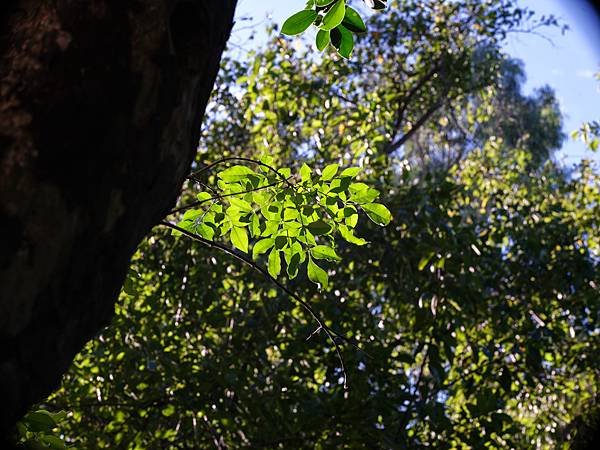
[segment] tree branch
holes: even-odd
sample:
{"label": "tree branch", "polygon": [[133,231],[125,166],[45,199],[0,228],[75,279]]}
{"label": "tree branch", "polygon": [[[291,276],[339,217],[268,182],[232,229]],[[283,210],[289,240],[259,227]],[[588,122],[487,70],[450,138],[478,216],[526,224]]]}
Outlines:
{"label": "tree branch", "polygon": [[344,336],[328,327],[314,309],[304,300],[270,274],[269,272],[257,264],[248,257],[222,244],[205,239],[169,222],[163,221],[159,224],[177,231],[189,238],[212,248],[216,248],[244,263],[260,273],[304,308],[312,317],[318,325],[318,332],[322,329],[333,345],[340,364],[343,375],[344,383],[344,389],[348,388],[347,382],[348,378],[345,364],[340,347],[336,339],[337,337],[344,342],[348,343],[367,354],[364,350]]}

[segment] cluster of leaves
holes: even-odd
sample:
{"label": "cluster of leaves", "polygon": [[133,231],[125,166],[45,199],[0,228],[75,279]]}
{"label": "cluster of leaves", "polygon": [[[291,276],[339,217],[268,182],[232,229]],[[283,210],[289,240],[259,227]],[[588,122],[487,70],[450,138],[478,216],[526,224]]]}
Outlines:
{"label": "cluster of leaves", "polygon": [[17,431],[18,435],[17,448],[29,449],[33,449],[37,450],[41,449],[66,450],[67,446],[61,437],[57,434],[57,429],[67,416],[67,412],[61,411],[53,413],[43,409],[28,412],[17,424]]}
{"label": "cluster of leaves", "polygon": [[[317,26],[316,45],[319,51],[323,51],[331,44],[337,51],[340,56],[347,58],[351,56],[354,46],[354,33],[366,33],[366,26],[359,13],[347,4],[347,0],[308,0],[307,4],[305,9],[294,14],[285,21],[280,32],[287,35],[299,35],[312,25]],[[372,10],[381,10],[386,8],[386,0],[363,0]]]}
{"label": "cluster of leaves", "polygon": [[572,132],[571,137],[574,139],[579,139],[592,151],[597,151],[600,147],[600,121],[591,121],[583,124],[579,129]]}
{"label": "cluster of leaves", "polygon": [[[233,246],[244,253],[249,253],[252,241],[252,259],[257,260],[260,256],[268,253],[268,273],[275,278],[281,274],[282,256],[287,268],[287,276],[291,279],[296,277],[302,265],[306,262],[308,278],[322,289],[328,286],[328,274],[314,260],[342,261],[336,252],[336,234],[340,234],[343,239],[352,244],[365,245],[367,241],[354,235],[354,229],[358,223],[360,209],[375,223],[382,226],[389,224],[392,215],[385,206],[374,201],[380,196],[379,191],[361,182],[354,182],[361,169],[353,166],[340,171],[338,164],[331,164],[325,167],[320,174],[316,174],[304,163],[300,169],[298,177],[292,177],[290,168],[273,169],[271,157],[266,157],[259,161],[259,172],[244,165],[235,165],[217,173],[217,189],[198,193],[196,202],[185,213],[177,226],[210,241],[228,236]],[[182,233],[174,229],[175,234]]]}

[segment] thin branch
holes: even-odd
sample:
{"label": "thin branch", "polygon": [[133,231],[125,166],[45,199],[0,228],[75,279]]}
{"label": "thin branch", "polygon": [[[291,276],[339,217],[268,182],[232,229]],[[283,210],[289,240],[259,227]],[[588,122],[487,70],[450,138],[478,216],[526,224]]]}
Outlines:
{"label": "thin branch", "polygon": [[417,379],[408,405],[407,406],[398,429],[398,433],[405,429],[408,423],[411,410],[416,398],[417,392],[421,383],[424,371],[424,368],[427,362],[429,353],[429,348],[427,345],[427,349],[424,356],[419,368],[419,374]]}
{"label": "thin branch", "polygon": [[[218,200],[231,196],[242,195],[265,189],[276,186],[286,181],[290,180],[293,177],[291,176],[284,180],[280,180],[267,185],[255,188],[240,192],[225,194],[218,194],[212,197],[203,200],[199,200],[184,206],[175,209],[169,212],[166,216],[169,216],[191,208],[197,207],[206,202]],[[208,186],[201,182],[204,186]]]}
{"label": "thin branch", "polygon": [[443,107],[443,102],[437,102],[428,109],[415,123],[408,132],[404,134],[401,138],[394,142],[391,142],[385,147],[384,152],[388,154],[398,149],[416,133],[429,119],[442,105]]}
{"label": "thin branch", "polygon": [[218,160],[189,175],[188,178],[193,180],[198,181],[197,177],[203,173],[210,170],[217,165],[230,161],[242,161],[247,162],[258,165],[264,167],[273,172],[283,180],[289,187],[293,188],[294,186],[289,180],[289,179],[282,174],[275,168],[261,161],[249,158],[241,157],[226,157]]}
{"label": "thin branch", "polygon": [[270,274],[267,270],[258,265],[248,257],[233,250],[222,244],[205,239],[173,224],[162,220],[160,224],[177,231],[186,236],[207,246],[216,248],[230,255],[249,266],[260,273],[304,308],[312,317],[318,325],[324,332],[333,345],[341,366],[344,382],[344,389],[347,389],[347,372],[343,357],[338,343],[336,338],[356,346],[352,342],[342,335],[329,328],[312,307],[305,301]]}

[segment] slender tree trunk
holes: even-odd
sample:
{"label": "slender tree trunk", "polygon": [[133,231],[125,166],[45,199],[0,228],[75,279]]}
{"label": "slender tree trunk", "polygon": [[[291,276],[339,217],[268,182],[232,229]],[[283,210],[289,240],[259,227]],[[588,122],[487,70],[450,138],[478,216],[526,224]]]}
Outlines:
{"label": "slender tree trunk", "polygon": [[201,119],[218,70],[220,58],[231,29],[236,0],[1,0],[0,17],[0,431],[4,436],[24,412],[58,386],[60,378],[82,346],[109,321],[132,254],[138,243],[175,203],[197,147]]}

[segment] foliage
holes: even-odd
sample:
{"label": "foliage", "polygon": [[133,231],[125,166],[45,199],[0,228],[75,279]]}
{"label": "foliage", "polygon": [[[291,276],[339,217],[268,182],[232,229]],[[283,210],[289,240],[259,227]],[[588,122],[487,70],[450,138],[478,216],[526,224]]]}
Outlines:
{"label": "foliage", "polygon": [[[297,35],[303,33],[312,25],[316,26],[318,30],[316,37],[316,46],[320,52],[331,44],[343,58],[349,58],[354,48],[354,38],[353,34],[366,32],[367,28],[359,13],[347,4],[347,0],[308,0],[305,9],[294,14],[287,19],[282,26],[281,33],[288,35]],[[385,9],[387,0],[363,0],[374,11]]]}
{"label": "foliage", "polygon": [[[298,242],[306,254],[330,256],[319,261],[331,282],[314,289],[309,270],[282,274],[335,333],[348,339],[325,340],[315,329],[314,319],[300,304],[250,267],[214,248],[204,248],[159,226],[137,252],[126,293],[121,296],[113,323],[78,356],[59,390],[43,406],[72,411],[60,429],[67,441],[83,448],[491,448],[567,448],[583,410],[598,399],[598,300],[600,244],[600,177],[586,161],[569,178],[549,157],[560,134],[560,116],[551,95],[523,96],[518,89],[520,71],[498,47],[503,37],[528,15],[512,2],[398,2],[382,17],[375,15],[369,23],[371,38],[356,40],[355,61],[339,61],[291,51],[284,40],[245,61],[226,59],[205,121],[197,164],[176,213],[181,227],[216,245],[230,244],[262,261],[262,245],[273,250],[287,209],[311,204],[314,212],[332,206],[314,190],[331,189],[335,176],[343,185],[340,167],[361,167],[360,181],[350,180],[343,199],[336,191],[338,211],[301,221],[301,212],[289,222],[326,222],[342,234],[334,246],[329,234],[315,236],[315,243],[335,250],[335,256],[307,240],[285,241],[288,250]],[[352,196],[351,183],[362,183],[379,192],[394,216],[390,226],[380,228],[377,208],[362,207],[376,220],[354,223],[355,234],[369,239],[359,247],[343,237],[339,213]],[[259,161],[266,153],[273,157],[264,163],[283,175],[260,165],[236,165],[215,173],[199,162],[241,157]],[[443,165],[410,155],[428,142],[433,150],[468,148]],[[525,117],[532,120],[527,140],[505,124]],[[349,389],[344,389],[344,372],[334,355],[339,342],[349,375]],[[262,211],[261,195],[274,195],[278,211]],[[268,228],[270,214],[277,214],[277,232]],[[230,232],[235,228],[246,230],[247,240]]]}
{"label": "foliage", "polygon": [[[341,261],[335,250],[335,237],[339,233],[347,242],[358,245],[365,245],[367,241],[354,235],[354,229],[358,223],[358,214],[361,210],[375,223],[382,226],[388,225],[392,215],[384,205],[374,202],[381,193],[364,183],[353,181],[360,172],[360,167],[350,167],[340,171],[338,164],[326,165],[320,174],[313,174],[311,169],[304,163],[295,180],[289,168],[276,169],[271,166],[273,158],[265,157],[260,162],[242,158],[227,158],[211,164],[208,168],[230,160],[240,159],[257,164],[262,172],[257,172],[244,165],[235,165],[217,173],[218,189],[200,183],[207,189],[197,194],[197,202],[178,210],[186,210],[178,226],[208,241],[228,235],[232,246],[245,253],[249,253],[249,236],[254,239],[251,256],[255,261],[261,255],[268,253],[268,273],[275,278],[281,274],[282,255],[287,265],[287,277],[292,280],[298,275],[300,267],[306,262],[308,278],[322,289],[328,287],[328,274],[314,260],[337,262]],[[174,233],[181,235],[175,228]]]}
{"label": "foliage", "polygon": [[57,433],[57,428],[64,420],[67,416],[67,412],[63,411],[52,413],[44,409],[40,409],[28,412],[17,424],[18,439],[17,440],[17,448],[30,449],[45,449],[64,450],[68,447]]}

